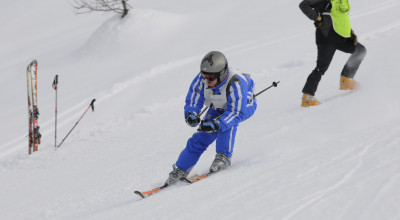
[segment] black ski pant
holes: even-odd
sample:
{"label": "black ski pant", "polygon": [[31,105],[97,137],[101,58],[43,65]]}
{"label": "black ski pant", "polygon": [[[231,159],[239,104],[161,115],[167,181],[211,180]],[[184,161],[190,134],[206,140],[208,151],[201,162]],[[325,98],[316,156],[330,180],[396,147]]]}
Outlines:
{"label": "black ski pant", "polygon": [[366,49],[363,45],[359,43],[356,45],[353,44],[353,40],[349,38],[343,38],[335,33],[331,33],[329,37],[324,37],[321,31],[317,30],[316,33],[316,42],[318,51],[317,64],[315,69],[311,73],[308,77],[305,85],[302,91],[303,93],[308,94],[314,96],[322,76],[327,70],[337,49],[346,53],[350,53],[351,55],[344,67],[340,75],[353,79],[360,65],[366,54]]}

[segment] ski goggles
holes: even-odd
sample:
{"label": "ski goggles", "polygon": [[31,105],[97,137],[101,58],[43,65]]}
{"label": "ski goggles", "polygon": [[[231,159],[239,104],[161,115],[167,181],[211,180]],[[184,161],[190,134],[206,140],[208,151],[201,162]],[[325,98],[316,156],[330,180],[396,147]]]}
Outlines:
{"label": "ski goggles", "polygon": [[213,81],[218,78],[219,73],[215,73],[201,72],[201,75],[203,79],[207,79],[209,81]]}

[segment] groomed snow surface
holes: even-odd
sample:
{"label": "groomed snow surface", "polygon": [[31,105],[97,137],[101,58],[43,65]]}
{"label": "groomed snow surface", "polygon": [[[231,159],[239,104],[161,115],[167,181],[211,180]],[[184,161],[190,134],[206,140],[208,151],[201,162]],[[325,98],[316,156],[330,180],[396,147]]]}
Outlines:
{"label": "groomed snow surface", "polygon": [[[339,75],[349,55],[338,51],[320,84],[316,96],[323,105],[301,109],[301,90],[308,75],[315,66],[316,52],[313,22],[303,15],[298,6],[300,0],[269,1],[215,0],[189,1],[137,0],[130,2],[134,9],[122,21],[117,15],[99,13],[76,15],[68,0],[1,1],[0,17],[1,28],[0,45],[0,122],[0,219],[269,219],[375,219],[400,219],[400,75],[398,69],[400,45],[400,2],[396,0],[375,0],[350,1],[352,26],[368,53],[355,78],[362,85],[358,91],[351,93],[339,90]],[[223,51],[230,65],[252,75],[258,92],[278,80],[280,85],[258,96],[258,109],[253,117],[239,126],[231,167],[193,185],[180,183],[144,200],[133,194],[135,190],[145,191],[162,185],[189,137],[196,131],[185,124],[183,116],[184,99],[192,79],[198,72],[201,58],[211,50]],[[38,60],[38,98],[40,114],[39,121],[43,137],[38,151],[28,157],[26,78],[26,67],[34,59]],[[93,98],[97,99],[94,112],[89,111],[59,149],[55,151],[55,92],[51,86],[55,74],[59,74],[57,143],[61,141],[83,113]],[[206,173],[215,155],[215,143],[203,155],[191,173]]]}

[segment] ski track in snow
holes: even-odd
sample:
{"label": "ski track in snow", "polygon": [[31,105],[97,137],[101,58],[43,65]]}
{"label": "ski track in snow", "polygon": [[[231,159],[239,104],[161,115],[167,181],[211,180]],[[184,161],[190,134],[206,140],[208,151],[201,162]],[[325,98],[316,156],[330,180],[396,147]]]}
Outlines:
{"label": "ski track in snow", "polygon": [[[296,219],[297,215],[311,206],[316,204],[321,200],[327,198],[329,194],[333,194],[336,190],[342,187],[352,179],[354,179],[358,176],[363,176],[369,173],[356,174],[364,162],[366,157],[370,157],[374,155],[378,152],[383,150],[389,146],[397,146],[400,142],[399,143],[400,137],[392,141],[392,137],[396,135],[400,130],[396,129],[395,131],[377,139],[375,136],[372,136],[363,143],[359,144],[360,145],[356,148],[359,149],[359,153],[354,152],[350,152],[350,154],[334,158],[330,161],[322,165],[322,168],[326,167],[346,161],[356,161],[356,163],[349,168],[343,176],[336,182],[332,185],[322,190],[316,192],[308,197],[303,201],[298,201],[301,205],[282,219]],[[382,169],[394,163],[400,164],[399,163],[400,158],[398,158],[393,161],[390,161],[378,167],[374,168],[374,170]],[[376,196],[373,197],[373,200],[379,197],[379,191],[384,188],[387,183],[386,183],[376,192]],[[375,152],[371,150],[375,148]],[[388,146],[382,148],[381,146]],[[368,171],[372,172],[373,170]],[[340,217],[337,219],[341,219]]]}
{"label": "ski track in snow", "polygon": [[359,169],[362,163],[362,158],[366,153],[368,150],[369,146],[367,146],[363,148],[363,150],[357,156],[358,162],[349,170],[347,172],[342,178],[333,185],[321,191],[317,191],[312,195],[309,196],[312,198],[307,198],[307,199],[303,204],[283,218],[284,219],[290,219],[295,216],[300,212],[304,210],[308,207],[316,203],[323,198],[334,191],[342,186],[352,178],[357,170]]}

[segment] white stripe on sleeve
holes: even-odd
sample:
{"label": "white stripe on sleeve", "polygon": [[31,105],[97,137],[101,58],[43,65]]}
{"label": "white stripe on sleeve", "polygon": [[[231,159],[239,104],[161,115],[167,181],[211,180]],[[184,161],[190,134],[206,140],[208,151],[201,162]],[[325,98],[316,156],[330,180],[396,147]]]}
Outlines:
{"label": "white stripe on sleeve", "polygon": [[[241,110],[241,105],[243,101],[243,97],[242,96],[240,84],[237,82],[233,84],[231,88],[233,91],[231,91],[232,101],[233,99],[232,106],[232,113],[225,119],[226,123],[230,123],[235,117],[238,117]],[[233,86],[234,85],[236,85],[237,86],[238,98],[237,100],[236,98],[234,93]],[[238,99],[238,108],[239,109],[235,110],[235,104]]]}
{"label": "white stripe on sleeve", "polygon": [[192,88],[192,90],[190,106],[196,106],[199,98],[200,96],[200,94],[198,94],[198,95],[194,100],[194,96],[195,96],[197,92],[196,91],[196,87],[198,87],[200,83],[201,79],[200,76],[197,81],[194,84]]}

